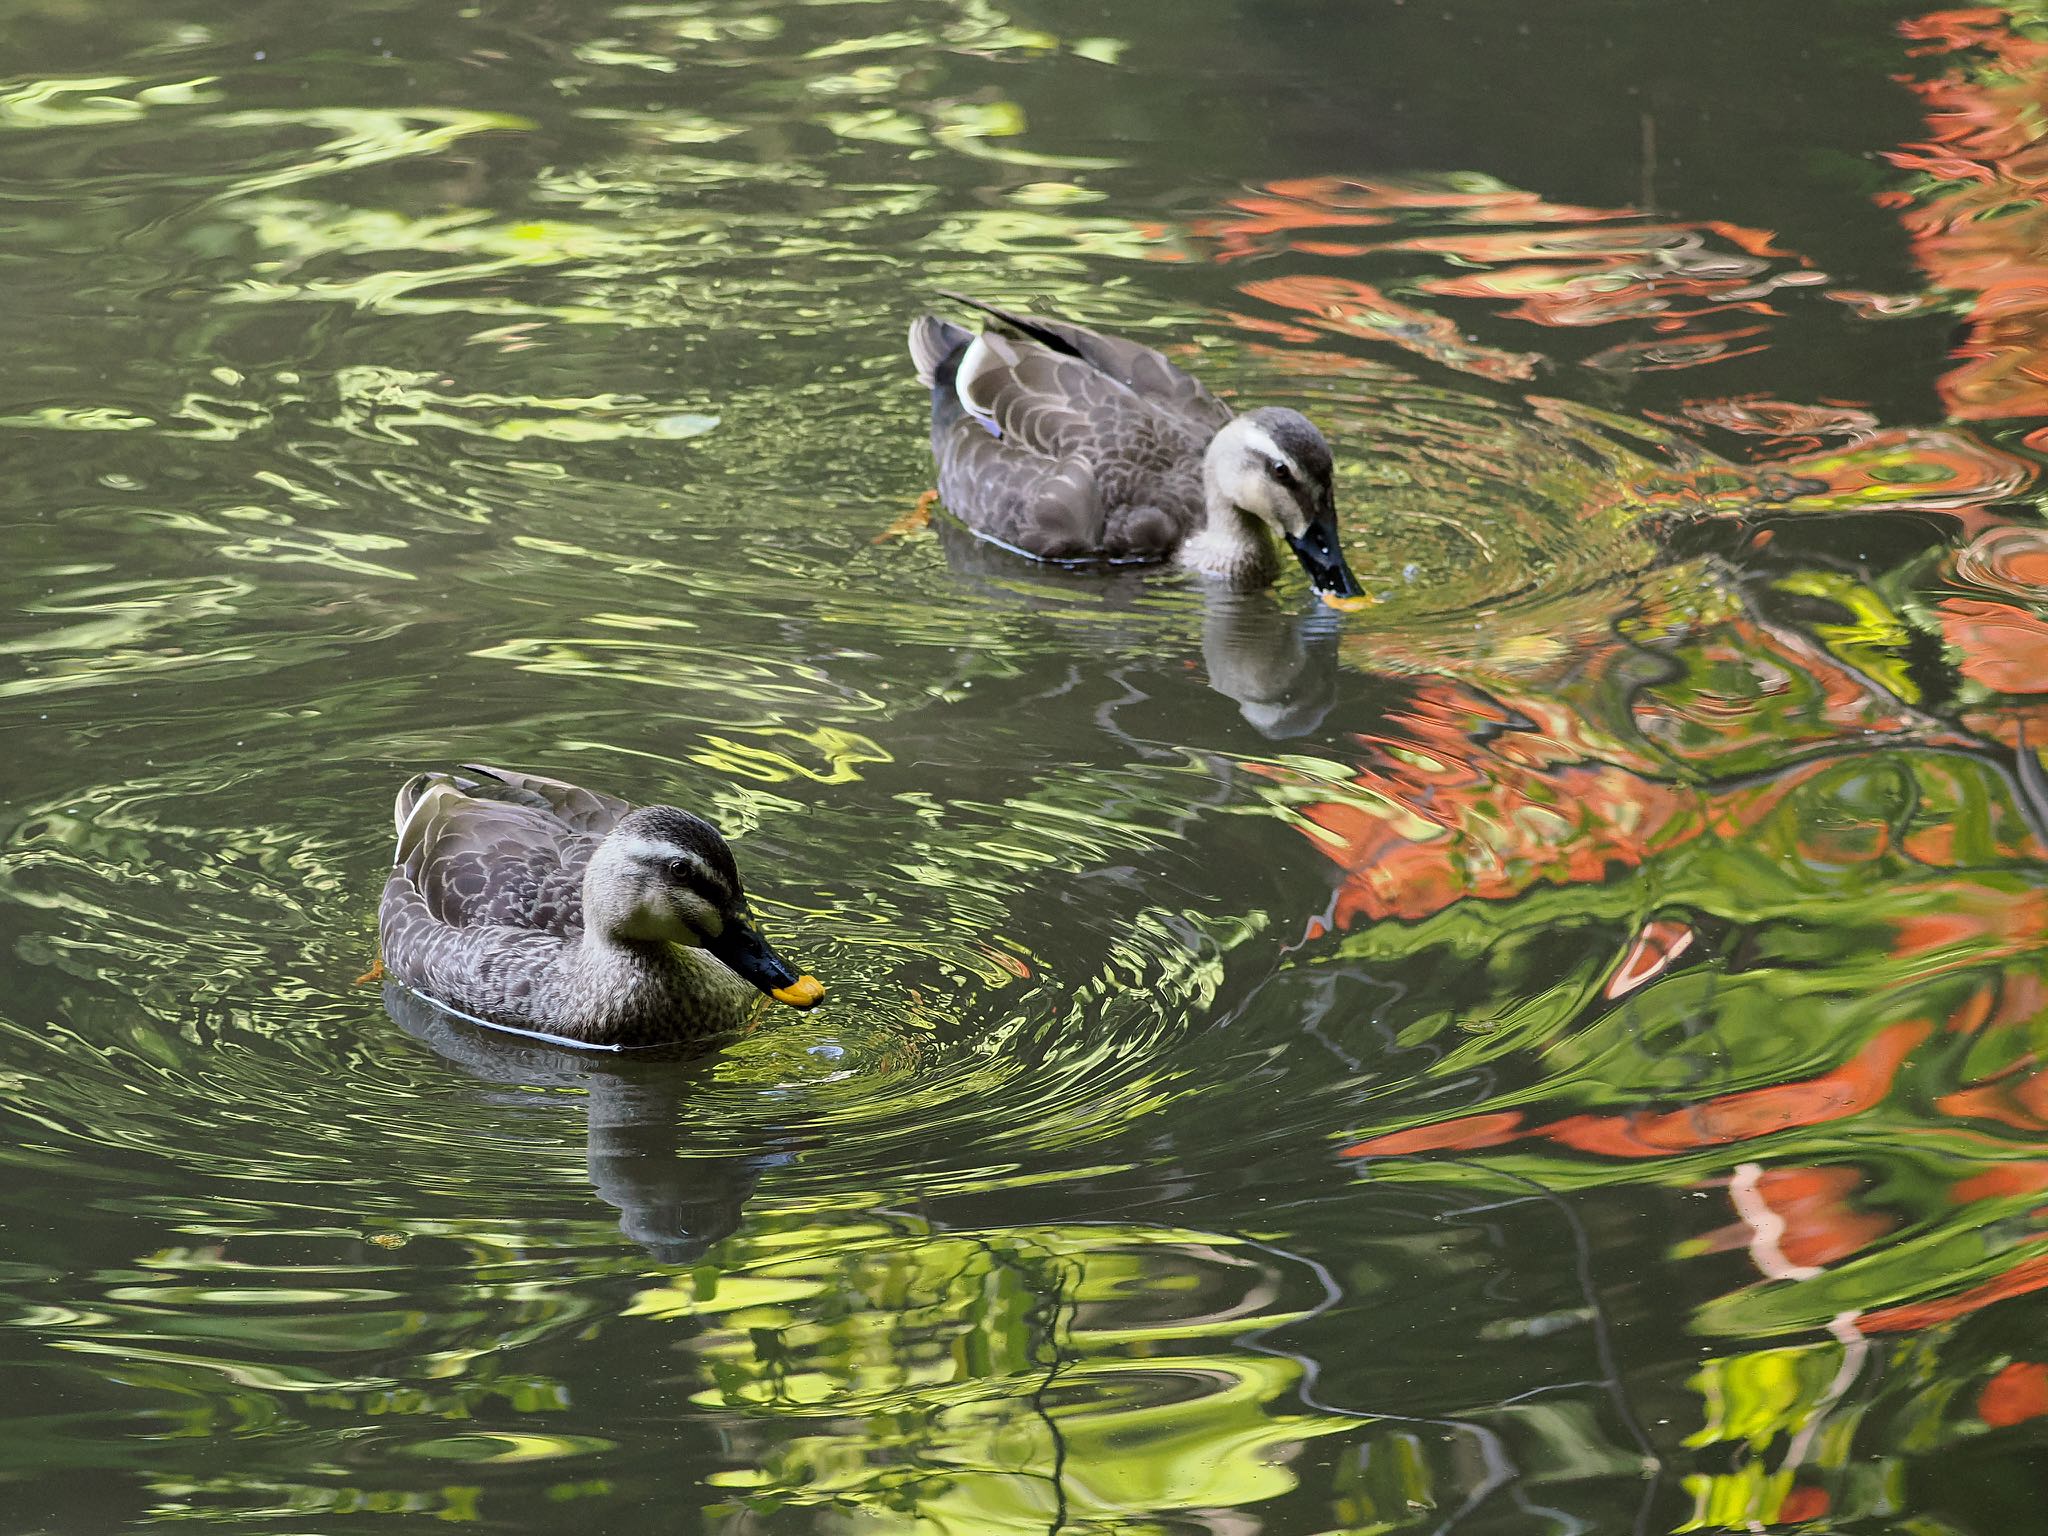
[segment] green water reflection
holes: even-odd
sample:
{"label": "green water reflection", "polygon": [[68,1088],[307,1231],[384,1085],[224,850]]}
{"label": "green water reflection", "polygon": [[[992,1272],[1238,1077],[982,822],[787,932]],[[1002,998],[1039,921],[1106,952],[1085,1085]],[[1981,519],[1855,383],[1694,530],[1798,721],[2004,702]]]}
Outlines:
{"label": "green water reflection", "polygon": [[[0,1357],[10,1383],[0,1481],[8,1531],[490,1529],[1217,1532],[1906,1530],[1947,1536],[2028,1529],[2048,1446],[2045,883],[2048,848],[2048,538],[2041,525],[2048,335],[2039,208],[2048,21],[2038,5],[1409,5],[1128,8],[973,0],[305,8],[12,3],[0,105],[0,427],[12,481],[0,582],[0,932],[12,961],[0,1014]],[[731,833],[766,921],[832,985],[831,1007],[773,1020],[712,1060],[589,1061],[489,1037],[356,980],[370,962],[391,790],[406,772],[463,758],[503,761],[705,810]],[[1346,542],[1374,604],[1340,617],[1282,588],[1229,597],[1162,573],[1047,576],[911,512],[931,476],[902,331],[942,286],[1065,310],[1158,344],[1239,399],[1308,409],[1337,442]]]}

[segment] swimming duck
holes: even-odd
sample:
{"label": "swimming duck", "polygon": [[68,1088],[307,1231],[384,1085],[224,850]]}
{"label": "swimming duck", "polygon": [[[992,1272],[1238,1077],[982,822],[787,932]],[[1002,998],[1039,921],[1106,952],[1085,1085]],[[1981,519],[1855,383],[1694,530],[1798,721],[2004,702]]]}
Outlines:
{"label": "swimming duck", "polygon": [[419,773],[400,789],[395,806],[397,848],[378,914],[383,964],[395,980],[442,1006],[485,1023],[584,1045],[612,1048],[710,1039],[744,1024],[764,993],[795,1008],[813,1007],[825,994],[818,981],[791,968],[754,927],[731,850],[710,822],[670,805],[640,807],[560,781],[479,765],[464,765],[459,771]]}
{"label": "swimming duck", "polygon": [[980,333],[932,314],[911,325],[909,347],[918,378],[932,391],[932,442],[941,496],[948,509],[977,536],[1032,558],[1055,562],[1147,562],[1168,559],[1239,589],[1268,585],[1278,573],[1273,537],[1284,539],[1325,601],[1362,595],[1340,547],[1331,485],[1332,453],[1321,433],[1299,412],[1270,406],[1238,415],[1153,349],[1060,320],[1029,315],[946,293],[998,322]]}

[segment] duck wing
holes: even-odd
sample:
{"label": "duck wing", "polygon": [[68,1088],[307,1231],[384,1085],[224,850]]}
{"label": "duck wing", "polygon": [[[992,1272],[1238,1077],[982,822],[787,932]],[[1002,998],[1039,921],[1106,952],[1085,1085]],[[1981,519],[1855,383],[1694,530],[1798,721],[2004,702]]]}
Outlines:
{"label": "duck wing", "polygon": [[999,322],[979,335],[934,316],[923,316],[911,326],[910,351],[920,379],[933,390],[932,442],[942,496],[949,510],[978,535],[1046,561],[1155,560],[1165,556],[1203,516],[1202,454],[1212,436],[1232,415],[1200,385],[1148,348],[1069,324],[963,300]]}
{"label": "duck wing", "polygon": [[976,531],[1041,558],[1157,559],[1165,555],[1202,516],[1201,461],[1214,429],[1167,410],[1089,362],[1023,337],[988,331],[973,340],[957,362],[952,401],[935,389],[933,444],[940,466],[940,490],[948,506]]}
{"label": "duck wing", "polygon": [[1123,337],[1106,335],[1067,321],[1005,309],[955,292],[941,290],[943,296],[976,310],[1055,353],[1076,359],[1182,422],[1189,429],[1200,433],[1203,442],[1231,420],[1234,413],[1196,379],[1178,368],[1159,352]]}
{"label": "duck wing", "polygon": [[391,884],[405,886],[421,912],[433,922],[457,928],[493,926],[561,937],[581,929],[582,875],[602,836],[628,806],[554,780],[473,768],[461,772],[420,774],[401,790],[398,801],[399,825]]}
{"label": "duck wing", "polygon": [[628,802],[559,780],[478,764],[463,764],[463,774],[476,776],[459,781],[470,796],[523,804],[548,813],[571,830],[601,837],[633,809]]}
{"label": "duck wing", "polygon": [[1094,472],[1085,454],[1047,453],[1014,437],[1000,437],[956,407],[948,420],[935,416],[933,439],[940,494],[949,510],[979,536],[1030,556],[1054,561],[1094,559],[1102,548],[1107,515]]}

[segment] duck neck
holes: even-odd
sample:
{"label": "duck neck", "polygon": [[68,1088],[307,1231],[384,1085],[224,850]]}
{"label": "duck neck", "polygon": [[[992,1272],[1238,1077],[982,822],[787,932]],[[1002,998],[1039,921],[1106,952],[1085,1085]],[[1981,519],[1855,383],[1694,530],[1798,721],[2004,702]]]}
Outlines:
{"label": "duck neck", "polygon": [[563,949],[552,980],[557,997],[541,999],[541,1011],[589,1022],[576,1032],[582,1037],[603,1038],[627,1022],[663,1016],[697,1019],[715,1027],[731,1028],[744,1016],[753,1000],[752,990],[720,962],[702,951],[661,942],[620,939],[592,927]]}
{"label": "duck neck", "polygon": [[1213,479],[1205,487],[1206,516],[1204,525],[1181,545],[1178,562],[1185,567],[1239,589],[1270,585],[1279,569],[1270,535],[1262,522],[1237,507]]}

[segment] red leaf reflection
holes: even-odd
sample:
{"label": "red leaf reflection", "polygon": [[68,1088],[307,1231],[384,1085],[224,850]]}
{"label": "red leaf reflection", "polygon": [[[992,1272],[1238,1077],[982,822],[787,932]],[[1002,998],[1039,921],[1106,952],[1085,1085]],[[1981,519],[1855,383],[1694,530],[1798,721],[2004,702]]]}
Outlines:
{"label": "red leaf reflection", "polygon": [[1961,598],[1946,598],[1939,605],[1943,635],[1960,653],[1960,668],[1964,675],[1998,692],[2012,694],[2048,693],[2048,623],[2031,611],[2005,604]]}
{"label": "red leaf reflection", "polygon": [[2048,1364],[2033,1362],[2015,1362],[2002,1369],[1986,1384],[1979,1397],[1977,1407],[1978,1415],[1988,1426],[2005,1427],[2048,1414]]}
{"label": "red leaf reflection", "polygon": [[[1901,1226],[1898,1218],[1886,1212],[1858,1209],[1851,1200],[1868,1186],[1862,1170],[1849,1166],[1769,1168],[1758,1171],[1746,1190],[1746,1199],[1769,1214],[1773,1221],[1771,1236],[1777,1254],[1786,1265],[1809,1272],[1865,1249]],[[1754,1246],[1759,1234],[1747,1220],[1728,1229],[1711,1247]]]}
{"label": "red leaf reflection", "polygon": [[[1191,232],[1211,241],[1215,261],[1223,262],[1280,251],[1331,259],[1430,257],[1466,270],[1412,278],[1413,290],[1447,298],[1493,301],[1512,319],[1553,327],[1590,327],[1648,320],[1660,334],[1607,347],[1585,362],[1611,370],[1685,367],[1751,350],[1764,325],[1729,325],[1727,316],[1776,317],[1772,294],[1791,287],[1825,285],[1826,276],[1777,246],[1771,232],[1715,221],[1651,220],[1632,208],[1594,208],[1548,203],[1535,194],[1501,186],[1323,177],[1274,182],[1232,200],[1228,215],[1194,221]],[[1317,327],[1369,340],[1388,341],[1449,367],[1497,378],[1530,378],[1536,358],[1481,345],[1450,317],[1394,299],[1385,286],[1346,276],[1296,276],[1244,284],[1249,296],[1313,315]],[[1358,231],[1379,226],[1422,231],[1377,241],[1356,239]]]}
{"label": "red leaf reflection", "polygon": [[1857,1321],[1865,1332],[1915,1331],[1960,1318],[2000,1300],[2048,1288],[2048,1255],[2037,1254],[2021,1261],[1998,1277],[1948,1297],[1926,1302],[1882,1308],[1865,1313]]}
{"label": "red leaf reflection", "polygon": [[2048,414],[2048,211],[2041,194],[2048,181],[2048,140],[2038,129],[2044,104],[2048,104],[2048,43],[2017,31],[2005,9],[1985,7],[1939,12],[1901,25],[1903,35],[1931,45],[1916,52],[1976,55],[1937,79],[1912,84],[1927,108],[1928,137],[1889,154],[1890,161],[1930,179],[1925,195],[1902,215],[1917,260],[1936,282],[1967,297],[1971,325],[1956,354],[1962,361],[1941,382],[1949,414],[1963,420]]}
{"label": "red leaf reflection", "polygon": [[1693,930],[1684,922],[1659,918],[1645,924],[1625,958],[1607,982],[1603,994],[1610,1000],[1620,999],[1662,974],[1692,947],[1695,937]]}
{"label": "red leaf reflection", "polygon": [[1343,1149],[1341,1156],[1358,1157],[1448,1149],[1472,1150],[1524,1139],[1543,1139],[1598,1156],[1629,1159],[1662,1157],[1707,1147],[1731,1145],[1777,1132],[1848,1118],[1883,1101],[1900,1066],[1934,1028],[1923,1020],[1892,1024],[1877,1033],[1854,1060],[1815,1078],[1740,1091],[1676,1110],[1574,1115],[1542,1126],[1522,1127],[1519,1113],[1498,1113],[1451,1120],[1371,1138]]}
{"label": "red leaf reflection", "polygon": [[2048,601],[2048,529],[2027,525],[2011,525],[1989,529],[1956,555],[1952,571],[1957,580],[2030,601]]}
{"label": "red leaf reflection", "polygon": [[1348,278],[1299,275],[1242,284],[1242,292],[1312,316],[1310,323],[1320,329],[1365,340],[1384,341],[1449,366],[1491,378],[1524,379],[1532,377],[1537,359],[1533,354],[1508,353],[1467,342],[1451,319],[1393,301],[1371,285]]}

